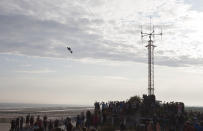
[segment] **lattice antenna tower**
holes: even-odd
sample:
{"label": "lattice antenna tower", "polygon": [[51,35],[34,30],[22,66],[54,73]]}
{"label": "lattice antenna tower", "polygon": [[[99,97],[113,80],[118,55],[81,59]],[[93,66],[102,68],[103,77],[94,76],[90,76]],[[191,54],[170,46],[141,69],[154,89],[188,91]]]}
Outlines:
{"label": "lattice antenna tower", "polygon": [[162,38],[162,28],[160,33],[155,33],[154,27],[154,25],[152,29],[151,22],[151,17],[150,19],[150,31],[148,32],[143,32],[142,29],[142,25],[141,28],[141,39],[143,40],[144,37],[149,37],[148,44],[144,47],[147,47],[148,51],[148,95],[154,95],[154,49],[156,46],[155,47],[154,42],[155,36],[161,36]]}

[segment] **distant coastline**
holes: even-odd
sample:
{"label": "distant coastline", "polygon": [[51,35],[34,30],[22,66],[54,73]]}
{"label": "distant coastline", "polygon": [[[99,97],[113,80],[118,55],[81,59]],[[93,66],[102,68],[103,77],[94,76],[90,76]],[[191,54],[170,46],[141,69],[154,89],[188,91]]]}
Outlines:
{"label": "distant coastline", "polygon": [[17,109],[22,108],[20,109],[27,108],[44,108],[49,107],[47,108],[56,107],[64,107],[62,108],[67,107],[92,107],[94,106],[86,105],[81,105],[65,104],[43,104],[27,103],[5,103],[1,102],[0,105],[0,110],[5,109]]}

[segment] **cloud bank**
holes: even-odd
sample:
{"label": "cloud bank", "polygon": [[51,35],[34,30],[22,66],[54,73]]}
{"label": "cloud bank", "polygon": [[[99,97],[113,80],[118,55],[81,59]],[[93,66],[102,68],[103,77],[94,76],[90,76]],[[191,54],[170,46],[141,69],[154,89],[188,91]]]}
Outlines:
{"label": "cloud bank", "polygon": [[[155,31],[160,32],[158,25],[162,25],[164,35],[162,41],[158,36],[155,40],[155,44],[158,46],[155,52],[155,63],[160,65],[169,66],[178,66],[203,65],[203,47],[201,38],[203,33],[201,23],[203,19],[203,13],[198,11],[192,10],[190,5],[187,4],[180,0],[124,0],[113,0],[109,1],[105,0],[51,0],[53,1],[47,0],[38,1],[32,0],[0,0],[0,53],[23,54],[23,55],[32,56],[63,58],[70,57],[74,59],[82,59],[91,58],[92,60],[97,59],[124,61],[146,62],[147,54],[146,46],[142,44],[140,36],[140,25],[149,25],[149,16],[152,16],[152,23],[156,25]],[[71,46],[74,54],[70,56],[66,50],[66,46]],[[143,30],[147,31],[148,27],[146,26]]]}

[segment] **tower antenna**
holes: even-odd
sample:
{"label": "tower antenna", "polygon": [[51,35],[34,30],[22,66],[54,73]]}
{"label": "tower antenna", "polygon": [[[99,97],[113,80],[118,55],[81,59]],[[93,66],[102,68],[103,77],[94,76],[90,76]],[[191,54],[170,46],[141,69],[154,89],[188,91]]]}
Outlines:
{"label": "tower antenna", "polygon": [[149,37],[148,43],[145,47],[149,48],[148,49],[148,94],[149,96],[154,95],[154,49],[156,46],[154,44],[154,40],[155,36],[162,36],[162,30],[161,33],[155,33],[154,27],[153,25],[153,30],[151,30],[151,16],[150,18],[150,32],[145,32],[141,31],[141,38],[143,39],[145,37]]}

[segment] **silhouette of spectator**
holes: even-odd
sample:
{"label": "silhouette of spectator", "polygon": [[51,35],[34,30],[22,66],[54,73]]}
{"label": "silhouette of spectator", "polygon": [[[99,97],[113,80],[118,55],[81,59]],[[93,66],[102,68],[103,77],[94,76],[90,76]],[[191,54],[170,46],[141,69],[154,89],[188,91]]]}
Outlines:
{"label": "silhouette of spectator", "polygon": [[23,129],[23,125],[24,119],[23,117],[20,117],[20,129],[22,130]]}
{"label": "silhouette of spectator", "polygon": [[30,115],[29,113],[26,117],[26,126],[29,127],[30,119]]}
{"label": "silhouette of spectator", "polygon": [[79,128],[81,124],[80,116],[78,115],[77,114],[76,121],[76,128]]}
{"label": "silhouette of spectator", "polygon": [[72,122],[71,124],[71,120],[68,116],[66,119],[67,123],[65,126],[66,126],[66,130],[68,131],[72,131],[73,127]]}
{"label": "silhouette of spectator", "polygon": [[20,123],[19,118],[20,117],[16,118],[16,131],[19,131],[19,127]]}
{"label": "silhouette of spectator", "polygon": [[30,127],[33,127],[34,123],[34,118],[33,114],[30,118]]}
{"label": "silhouette of spectator", "polygon": [[42,126],[43,128],[42,124],[43,125],[42,119],[41,121],[39,114],[37,117],[37,119],[35,123],[38,127],[40,129],[36,130],[39,131],[43,130]]}
{"label": "silhouette of spectator", "polygon": [[89,129],[91,122],[91,112],[88,110],[86,113],[86,123],[85,124],[88,129]]}
{"label": "silhouette of spectator", "polygon": [[13,120],[11,122],[11,131],[14,131],[16,127],[16,122],[17,121]]}
{"label": "silhouette of spectator", "polygon": [[60,129],[59,126],[59,120],[56,119],[54,122],[54,127],[53,131],[62,131],[61,127]]}
{"label": "silhouette of spectator", "polygon": [[161,128],[159,122],[157,122],[156,125],[156,131],[161,131]]}
{"label": "silhouette of spectator", "polygon": [[47,117],[46,114],[43,118],[43,123],[44,131],[48,130],[47,129]]}
{"label": "silhouette of spectator", "polygon": [[151,120],[149,123],[148,121],[147,130],[148,131],[153,131],[153,127],[152,122]]}
{"label": "silhouette of spectator", "polygon": [[120,124],[120,131],[124,131],[126,128],[125,123],[124,125],[123,119]]}
{"label": "silhouette of spectator", "polygon": [[93,123],[95,128],[97,129],[99,122],[99,118],[97,112],[95,112],[95,114],[93,116]]}
{"label": "silhouette of spectator", "polygon": [[53,128],[53,124],[52,120],[49,120],[48,126],[48,130],[51,131]]}

